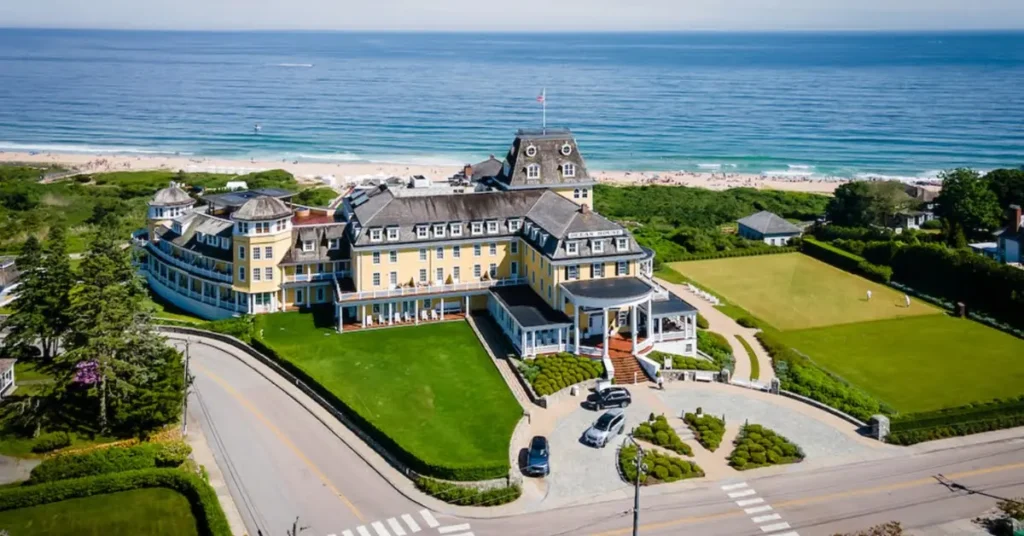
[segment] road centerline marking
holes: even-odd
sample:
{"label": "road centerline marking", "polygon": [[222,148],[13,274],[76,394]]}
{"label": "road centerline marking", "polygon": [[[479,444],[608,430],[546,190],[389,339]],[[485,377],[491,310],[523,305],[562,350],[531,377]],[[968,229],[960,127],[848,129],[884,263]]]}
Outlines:
{"label": "road centerline marking", "polygon": [[[360,522],[366,521],[363,515],[347,497],[341,493],[320,469],[282,432],[245,397],[224,380],[193,360],[190,365],[199,372],[204,374],[226,391],[230,395],[236,399],[261,422],[290,450],[345,504]],[[370,536],[368,533],[361,536]]]}

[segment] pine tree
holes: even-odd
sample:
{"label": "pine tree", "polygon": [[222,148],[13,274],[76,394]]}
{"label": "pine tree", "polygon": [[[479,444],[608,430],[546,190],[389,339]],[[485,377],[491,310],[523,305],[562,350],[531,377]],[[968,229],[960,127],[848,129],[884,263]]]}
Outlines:
{"label": "pine tree", "polygon": [[36,344],[46,329],[47,320],[43,304],[44,300],[43,277],[43,256],[39,241],[33,236],[29,236],[23,245],[20,253],[16,260],[16,266],[20,273],[17,295],[11,306],[12,312],[0,327],[8,332],[3,343],[7,350]]}
{"label": "pine tree", "polygon": [[80,269],[80,279],[70,293],[70,331],[66,341],[68,350],[62,358],[60,382],[68,390],[87,388],[94,391],[97,399],[97,424],[101,433],[108,433],[112,430],[142,433],[156,426],[175,420],[180,413],[184,395],[183,374],[180,354],[166,345],[165,340],[151,330],[150,315],[144,305],[144,291],[131,265],[129,255],[111,237],[100,234],[93,241]]}
{"label": "pine tree", "polygon": [[54,356],[60,341],[66,333],[70,326],[69,308],[70,304],[70,292],[75,280],[68,255],[66,241],[66,231],[62,224],[51,228],[44,251],[44,268],[41,273],[41,309],[47,320],[40,334],[43,358],[48,360]]}

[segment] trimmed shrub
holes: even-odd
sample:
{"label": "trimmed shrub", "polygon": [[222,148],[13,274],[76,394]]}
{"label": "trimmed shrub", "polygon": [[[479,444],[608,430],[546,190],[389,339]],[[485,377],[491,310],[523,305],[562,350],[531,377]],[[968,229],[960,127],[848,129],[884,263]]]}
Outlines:
{"label": "trimmed shrub", "polygon": [[753,317],[745,316],[737,319],[737,323],[742,327],[756,329],[761,329],[759,324]]}
{"label": "trimmed shrub", "polygon": [[735,362],[731,345],[723,335],[711,331],[703,330],[697,330],[697,349],[709,355],[714,360],[717,370],[727,369],[731,372],[734,370]]}
{"label": "trimmed shrub", "polygon": [[79,454],[71,453],[46,459],[31,471],[31,483],[38,483],[134,470],[161,467],[179,467],[191,452],[191,447],[182,441],[175,441],[166,443],[144,443],[128,447],[116,447],[102,448]]}
{"label": "trimmed shrub", "polygon": [[985,403],[974,404],[934,411],[903,415],[893,418],[890,424],[890,434],[885,440],[891,444],[908,445],[938,439],[972,434],[1024,425],[1024,396],[1006,401],[997,400]]}
{"label": "trimmed shrub", "polygon": [[691,447],[681,440],[678,435],[669,425],[664,415],[652,416],[648,422],[638,425],[632,432],[633,437],[673,451],[688,456],[692,456],[693,452]]}
{"label": "trimmed shrub", "polygon": [[665,358],[671,358],[672,362],[672,368],[679,370],[691,370],[714,371],[720,370],[717,364],[703,359],[656,351],[652,351],[647,356],[658,364],[662,364]]}
{"label": "trimmed shrub", "polygon": [[[683,479],[703,477],[705,473],[698,465],[690,461],[659,452],[653,449],[645,449],[643,453],[642,464],[647,466],[647,472],[639,476],[641,485],[652,485],[664,482],[671,482]],[[626,444],[619,451],[618,461],[620,473],[628,483],[635,483],[637,479],[637,469],[636,465],[637,447],[632,444]]]}
{"label": "trimmed shrub", "polygon": [[415,480],[416,487],[421,491],[446,503],[464,506],[495,506],[511,502],[519,498],[522,492],[521,487],[517,485],[485,489],[474,487],[462,486],[425,477],[421,477]]}
{"label": "trimmed shrub", "polygon": [[568,353],[561,353],[551,356],[540,356],[531,361],[524,361],[517,367],[539,396],[549,395],[576,383],[599,377],[604,373],[603,364],[585,357],[581,357]]}
{"label": "trimmed shrub", "polygon": [[705,414],[699,417],[693,413],[686,413],[684,419],[697,438],[698,442],[710,451],[714,452],[719,447],[725,432],[725,421],[711,415]]}
{"label": "trimmed shrub", "polygon": [[21,486],[0,490],[0,511],[31,507],[71,499],[138,489],[160,487],[172,489],[182,494],[189,502],[200,533],[204,536],[231,536],[230,528],[213,489],[198,476],[175,469],[145,469],[49,482],[36,485]]}
{"label": "trimmed shrub", "polygon": [[709,323],[705,317],[699,313],[697,315],[697,327],[700,329],[709,329]]}
{"label": "trimmed shrub", "polygon": [[70,436],[67,432],[59,431],[57,432],[49,432],[41,435],[34,440],[32,447],[32,452],[37,453],[45,453],[57,450],[70,446],[71,442]]}
{"label": "trimmed shrub", "polygon": [[819,242],[809,238],[804,240],[801,252],[844,270],[861,275],[872,280],[883,283],[888,283],[892,277],[893,271],[890,267],[873,264],[864,258],[826,243]]}
{"label": "trimmed shrub", "polygon": [[679,255],[674,261],[688,261],[705,260],[738,257],[767,255],[787,253],[798,251],[799,247],[795,244],[790,246],[771,246],[729,249],[720,251],[704,253]]}
{"label": "trimmed shrub", "polygon": [[735,447],[729,458],[730,465],[739,470],[751,469],[770,465],[794,463],[802,460],[804,455],[801,449],[784,437],[765,427],[754,424],[745,424],[738,435],[734,442]]}

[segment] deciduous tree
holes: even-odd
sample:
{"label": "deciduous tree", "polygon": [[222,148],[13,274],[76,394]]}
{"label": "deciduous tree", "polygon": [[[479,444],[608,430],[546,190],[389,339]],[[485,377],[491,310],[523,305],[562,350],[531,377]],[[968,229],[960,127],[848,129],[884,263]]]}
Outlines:
{"label": "deciduous tree", "polygon": [[1005,209],[1011,204],[1024,205],[1024,169],[996,169],[986,174],[984,178],[988,181],[988,185],[997,196],[1000,208]]}
{"label": "deciduous tree", "polygon": [[936,201],[938,205],[936,212],[944,221],[944,226],[947,242],[955,246],[962,246],[965,237],[978,236],[994,229],[1000,222],[1001,211],[996,195],[981,178],[977,171],[961,168],[940,173],[943,184],[941,192]]}

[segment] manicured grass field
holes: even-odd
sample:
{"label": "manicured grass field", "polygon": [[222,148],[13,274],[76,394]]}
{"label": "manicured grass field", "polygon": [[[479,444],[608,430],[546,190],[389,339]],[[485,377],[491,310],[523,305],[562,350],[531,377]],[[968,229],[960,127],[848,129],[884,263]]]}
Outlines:
{"label": "manicured grass field", "polygon": [[973,321],[941,315],[930,315],[909,318],[842,325],[781,333],[782,338],[792,347],[809,356],[818,364],[889,404],[902,413],[924,411],[1020,395],[1024,389],[1024,341]]}
{"label": "manicured grass field", "polygon": [[0,526],[11,535],[60,536],[68,535],[83,536],[153,535],[162,536],[184,536],[199,535],[187,498],[172,490],[163,488],[149,488],[68,500],[43,505],[0,512]]}
{"label": "manicured grass field", "polygon": [[[886,286],[866,280],[800,253],[781,254],[671,263],[673,269],[707,287],[780,330],[791,330],[908,316],[936,314],[939,310],[918,300],[912,300],[911,308],[904,307],[902,294]],[[874,292],[871,301],[866,300],[866,290]]]}
{"label": "manicured grass field", "polygon": [[523,412],[470,327],[464,321],[338,334],[331,325],[315,326],[315,314],[283,313],[258,316],[257,328],[263,330],[262,340],[282,357],[289,360],[419,459],[428,462],[459,466],[481,463],[507,463],[510,437]]}

